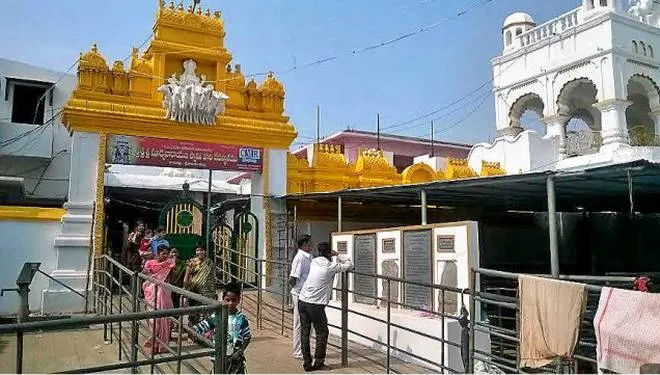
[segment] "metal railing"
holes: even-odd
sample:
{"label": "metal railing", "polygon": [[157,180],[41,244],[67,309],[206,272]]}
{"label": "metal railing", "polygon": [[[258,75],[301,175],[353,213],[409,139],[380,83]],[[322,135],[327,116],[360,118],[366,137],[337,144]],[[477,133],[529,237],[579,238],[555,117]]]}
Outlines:
{"label": "metal railing", "polygon": [[[519,306],[517,281],[520,274],[479,268],[472,269],[472,282],[475,287],[471,292],[470,305],[470,313],[477,318],[470,321],[470,345],[469,372],[498,370],[507,373],[525,373],[526,369],[520,369],[520,327]],[[579,338],[574,357],[572,362],[556,361],[552,364],[534,371],[534,373],[598,373],[595,350],[596,342],[593,327],[593,318],[597,308],[601,287],[605,286],[629,288],[635,277],[561,275],[560,279],[571,281],[586,283],[587,297],[587,308],[582,317]],[[489,338],[490,347],[485,349],[477,343],[476,339],[479,335]]]}
{"label": "metal railing", "polygon": [[[227,307],[217,301],[184,290],[141,273],[131,271],[115,260],[106,255],[95,259],[91,289],[92,306],[97,315],[36,322],[21,322],[14,324],[0,325],[0,334],[16,334],[16,352],[15,369],[16,373],[23,373],[23,334],[28,332],[69,330],[97,325],[103,325],[103,340],[112,344],[117,343],[117,362],[98,366],[68,369],[62,373],[91,373],[131,369],[132,373],[144,372],[146,366],[149,373],[180,373],[183,365],[191,372],[199,372],[187,362],[200,358],[216,357],[214,366],[209,359],[209,365],[214,373],[224,373],[227,368],[226,353],[227,324],[219,324],[214,331],[214,341],[206,339],[184,324],[184,318],[192,314],[216,314],[219,322],[227,322],[228,314]],[[159,309],[157,301],[158,292],[161,288],[199,302],[199,306]],[[175,349],[156,335],[157,319],[165,319],[166,323],[175,327],[178,334]],[[144,282],[154,283],[156,298],[153,305],[140,296],[140,285]],[[202,343],[207,349],[193,348],[183,348],[183,332]],[[159,343],[165,349],[165,353],[156,354],[156,347]],[[151,342],[151,347],[144,347],[140,344],[143,338]],[[130,280],[127,286],[124,280]]]}
{"label": "metal railing", "polygon": [[[445,361],[446,347],[453,347],[459,350],[467,350],[468,342],[456,342],[446,339],[445,324],[447,320],[459,321],[460,316],[445,311],[446,301],[454,300],[458,306],[469,294],[468,290],[448,287],[442,285],[413,282],[394,277],[350,271],[341,274],[340,288],[333,288],[333,293],[339,293],[341,302],[338,307],[336,300],[327,307],[341,313],[340,324],[329,323],[329,327],[340,331],[340,337],[331,337],[327,345],[340,351],[342,367],[349,366],[349,357],[357,357],[383,369],[387,373],[400,373],[394,362],[407,362],[438,371],[460,373],[465,368],[453,368]],[[292,331],[292,308],[289,304],[290,298],[286,284],[288,277],[289,263],[260,259],[244,254],[232,258],[245,260],[241,264],[225,259],[231,266],[241,269],[245,275],[253,274],[256,278],[256,284],[240,279],[246,289],[253,289],[254,293],[244,293],[244,312],[256,318],[257,326],[260,330],[267,324],[276,329],[283,335]],[[434,297],[438,292],[441,301],[435,309],[407,304],[392,296],[393,288],[403,290],[404,285],[413,285],[429,289]],[[393,337],[395,331],[403,332],[439,344],[440,360],[425,357],[395,344]],[[396,321],[392,314],[393,310],[400,311],[404,309],[409,313],[420,313],[439,320],[441,328],[437,333],[419,331]],[[356,277],[373,278],[375,283],[380,282],[385,284],[383,296],[362,294],[349,286],[349,278]],[[385,311],[385,318],[379,318],[354,308],[349,303],[349,295],[370,298],[377,302]],[[359,339],[363,342],[367,341],[380,348],[384,358],[380,361],[351,348],[349,336]],[[362,333],[354,322],[357,317],[385,327],[385,340],[377,339]],[[266,275],[264,271],[267,263],[272,263],[273,269],[279,269],[276,274]],[[249,262],[256,262],[256,269],[251,269]],[[230,254],[235,251],[231,249],[221,249]],[[218,273],[227,272],[222,269],[218,269]],[[450,294],[458,296],[454,299],[450,298]],[[231,274],[223,277],[233,277]]]}
{"label": "metal railing", "polygon": [[660,135],[655,134],[653,130],[643,126],[634,126],[628,130],[628,134],[629,142],[631,146],[660,146]]}
{"label": "metal railing", "polygon": [[[109,256],[103,256],[96,259],[93,276],[93,305],[98,313],[104,316],[114,316],[123,314],[127,311],[144,311],[148,312],[171,311],[172,313],[164,315],[170,327],[175,328],[177,333],[176,350],[172,349],[168,343],[160,339],[156,333],[157,324],[153,321],[132,321],[129,326],[125,321],[111,322],[103,324],[103,338],[113,344],[116,337],[118,341],[118,357],[119,361],[129,358],[129,363],[137,362],[140,356],[152,361],[156,359],[155,348],[161,345],[171,357],[166,361],[151,362],[149,372],[171,373],[172,372],[181,373],[181,367],[185,366],[190,372],[198,372],[184,360],[213,356],[217,358],[213,370],[217,373],[223,373],[226,368],[226,350],[227,324],[220,324],[214,331],[214,340],[208,340],[184,324],[184,318],[193,314],[216,314],[219,322],[227,322],[227,307],[217,301],[191,292],[153,278],[147,275],[130,270]],[[186,299],[196,301],[199,306],[162,310],[158,309],[158,292],[161,287],[173,294],[177,294],[181,300]],[[183,333],[212,350],[183,353]],[[146,282],[154,283],[155,299],[153,304],[141,297],[140,285]],[[168,370],[158,364],[176,362],[176,368]],[[151,348],[145,348],[139,344],[142,339],[150,340]],[[130,281],[130,291],[125,284],[126,276]],[[137,372],[137,365],[131,368]]]}

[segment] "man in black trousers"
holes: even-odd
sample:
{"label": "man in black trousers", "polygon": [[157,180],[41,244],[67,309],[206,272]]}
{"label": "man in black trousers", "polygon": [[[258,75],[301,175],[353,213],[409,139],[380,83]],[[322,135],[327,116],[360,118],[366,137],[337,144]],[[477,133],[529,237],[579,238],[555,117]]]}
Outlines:
{"label": "man in black trousers", "polygon": [[[298,306],[301,325],[301,346],[303,357],[303,368],[306,372],[326,369],[325,360],[329,332],[327,318],[325,312],[325,306],[329,303],[334,279],[336,274],[347,271],[353,268],[353,264],[350,258],[340,255],[336,252],[332,251],[329,243],[323,242],[318,245],[319,256],[312,260],[308,276],[300,292]],[[316,334],[316,346],[313,365],[310,346],[310,332],[313,324]]]}

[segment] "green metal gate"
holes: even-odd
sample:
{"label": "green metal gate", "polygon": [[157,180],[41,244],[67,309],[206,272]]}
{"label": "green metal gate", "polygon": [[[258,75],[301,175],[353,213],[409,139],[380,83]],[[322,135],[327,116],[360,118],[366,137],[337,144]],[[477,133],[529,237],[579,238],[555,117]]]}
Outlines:
{"label": "green metal gate", "polygon": [[206,209],[201,204],[194,200],[189,190],[189,186],[187,183],[183,185],[183,190],[180,197],[169,202],[166,205],[161,211],[159,219],[159,225],[164,228],[167,234],[167,239],[171,246],[178,249],[181,259],[185,260],[194,256],[195,249],[200,243],[204,243],[204,229],[209,227],[205,225]]}

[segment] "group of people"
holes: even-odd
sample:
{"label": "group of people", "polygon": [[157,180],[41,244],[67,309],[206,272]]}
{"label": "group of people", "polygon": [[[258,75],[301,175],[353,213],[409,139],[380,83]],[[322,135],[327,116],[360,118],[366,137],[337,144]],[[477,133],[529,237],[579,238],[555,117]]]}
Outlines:
{"label": "group of people", "polygon": [[[332,250],[328,242],[318,243],[318,256],[312,259],[312,237],[304,234],[298,241],[298,250],[292,262],[288,285],[291,290],[293,305],[293,357],[303,360],[303,370],[307,372],[328,369],[325,362],[329,332],[325,309],[331,298],[335,276],[339,273],[347,271],[354,267],[351,259]],[[310,336],[312,326],[316,334],[316,344],[314,356],[311,355]]]}
{"label": "group of people", "polygon": [[[218,299],[217,290],[213,273],[214,269],[213,263],[202,246],[197,244],[194,257],[186,261],[181,260],[177,249],[169,245],[164,228],[158,228],[155,232],[146,228],[143,222],[139,222],[129,236],[123,263],[133,271],[140,271],[158,281],[171,284],[211,299]],[[237,308],[241,298],[241,286],[233,283],[224,286],[221,301],[228,306],[229,316],[229,335],[227,345],[230,373],[245,373],[245,364],[244,351],[250,340],[250,331],[247,319]],[[182,301],[190,306],[198,305],[202,302],[191,299],[184,299],[179,295],[153,281],[147,280],[141,285],[147,309],[170,309],[181,306]],[[150,332],[155,331],[155,337],[151,337],[144,343],[145,351],[156,354],[166,353],[171,339],[172,326],[167,318],[150,319]],[[188,323],[194,331],[208,338],[213,338],[214,327],[218,324],[216,316],[213,314],[209,316],[188,315]]]}

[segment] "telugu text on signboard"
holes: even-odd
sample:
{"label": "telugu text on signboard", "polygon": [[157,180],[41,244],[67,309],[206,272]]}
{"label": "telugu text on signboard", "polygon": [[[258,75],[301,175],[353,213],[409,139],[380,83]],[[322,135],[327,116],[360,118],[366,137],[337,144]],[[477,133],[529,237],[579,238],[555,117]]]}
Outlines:
{"label": "telugu text on signboard", "polygon": [[110,135],[107,142],[106,163],[115,164],[181,168],[244,171],[262,172],[263,165],[263,149],[258,148],[177,140],[145,137]]}

